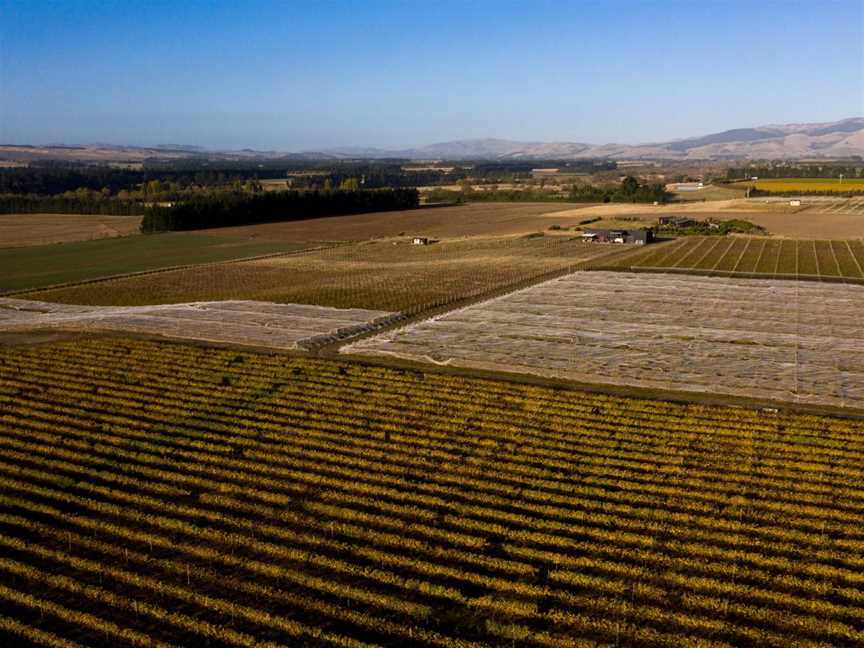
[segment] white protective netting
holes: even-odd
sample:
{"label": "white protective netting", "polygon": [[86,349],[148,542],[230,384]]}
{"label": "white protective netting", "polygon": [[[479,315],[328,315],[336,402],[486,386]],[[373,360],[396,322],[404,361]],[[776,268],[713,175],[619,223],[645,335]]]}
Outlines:
{"label": "white protective netting", "polygon": [[342,352],[369,355],[387,355],[484,369],[529,373],[584,382],[626,385],[843,406],[864,407],[864,286],[794,281],[719,278],[640,273],[579,272],[348,345]]}

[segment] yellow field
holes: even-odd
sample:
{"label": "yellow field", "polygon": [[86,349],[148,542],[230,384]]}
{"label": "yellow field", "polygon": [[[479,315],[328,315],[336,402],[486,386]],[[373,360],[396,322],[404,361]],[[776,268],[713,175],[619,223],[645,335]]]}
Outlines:
{"label": "yellow field", "polygon": [[[864,178],[841,179],[821,178],[790,178],[786,179],[768,179],[755,181],[755,187],[759,190],[777,192],[791,192],[800,191],[804,192],[815,191],[845,192],[854,191],[864,191]],[[746,185],[750,183],[735,183],[739,186]]]}

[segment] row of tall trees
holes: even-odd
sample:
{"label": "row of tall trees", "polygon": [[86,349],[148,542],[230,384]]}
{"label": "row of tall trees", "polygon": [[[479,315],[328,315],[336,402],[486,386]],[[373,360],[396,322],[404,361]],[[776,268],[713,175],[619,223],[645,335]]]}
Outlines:
{"label": "row of tall trees", "polygon": [[383,189],[377,190],[294,191],[253,194],[232,192],[199,197],[169,206],[156,206],[148,208],[142,221],[141,229],[145,232],[187,230],[271,222],[277,222],[369,212],[398,210],[416,208],[419,203],[419,195],[416,189]]}
{"label": "row of tall trees", "polygon": [[143,215],[148,208],[145,203],[102,198],[98,194],[94,196],[85,190],[82,192],[75,192],[70,196],[40,197],[36,196],[7,194],[0,196],[0,213],[59,213],[113,215]]}

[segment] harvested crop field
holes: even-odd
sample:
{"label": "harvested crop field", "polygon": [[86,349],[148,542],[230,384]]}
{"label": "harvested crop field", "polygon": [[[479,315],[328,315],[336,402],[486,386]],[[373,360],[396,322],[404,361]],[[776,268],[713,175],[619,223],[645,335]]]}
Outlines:
{"label": "harvested crop field", "polygon": [[23,247],[127,236],[138,233],[141,217],[137,216],[118,216],[63,214],[0,214],[0,248]]}
{"label": "harvested crop field", "polygon": [[92,307],[0,298],[0,332],[9,332],[52,329],[83,331],[119,331],[176,338],[267,347],[279,349],[295,349],[307,344],[333,340],[365,332],[392,319],[392,313],[355,309],[339,309],[297,304],[278,304],[249,301],[207,302],[141,307]]}
{"label": "harvested crop field", "polygon": [[473,239],[418,247],[405,241],[388,241],[342,246],[294,255],[166,272],[150,276],[124,278],[62,289],[29,293],[26,298],[62,303],[96,305],[142,305],[200,301],[249,300],[285,303],[304,303],[341,308],[359,308],[412,313],[509,286],[549,273],[578,267],[581,262],[601,256],[610,260],[627,251],[602,245],[594,246],[560,237]]}
{"label": "harvested crop field", "polygon": [[787,278],[847,280],[854,282],[864,282],[864,240],[783,240],[770,238],[709,236],[705,237],[683,237],[664,247],[648,247],[636,254],[625,257],[604,266],[649,271],[675,271],[724,276],[743,274],[769,278],[774,277]]}
{"label": "harvested crop field", "polygon": [[[480,203],[443,207],[426,207],[418,209],[354,215],[203,230],[203,233],[219,236],[234,236],[265,241],[289,241],[293,242],[363,240],[401,236],[425,236],[439,238],[448,238],[472,236],[509,236],[547,230],[551,224],[574,225],[582,219],[574,205],[565,203],[512,203]],[[559,221],[553,218],[554,213],[568,211],[569,216]]]}
{"label": "harvested crop field", "polygon": [[864,409],[864,286],[795,281],[716,278],[643,273],[578,272],[347,345],[342,353],[392,357],[487,370],[534,374],[582,382],[703,393]]}
{"label": "harvested crop field", "polygon": [[0,643],[104,646],[203,645],[392,646],[473,648],[483,646],[712,646],[860,646],[864,640],[864,425],[855,421],[638,400],[313,359],[258,355],[164,343],[103,339],[0,351],[0,575]]}

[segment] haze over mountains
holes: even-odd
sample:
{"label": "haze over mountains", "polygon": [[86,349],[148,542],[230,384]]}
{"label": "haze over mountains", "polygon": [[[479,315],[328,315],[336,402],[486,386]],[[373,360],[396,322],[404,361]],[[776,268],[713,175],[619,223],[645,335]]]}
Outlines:
{"label": "haze over mountains", "polygon": [[42,159],[89,160],[141,160],[149,158],[206,157],[216,159],[345,159],[350,158],[432,160],[437,159],[460,160],[578,159],[582,158],[698,160],[846,158],[853,155],[864,156],[864,117],[855,117],[834,122],[772,125],[728,130],[703,136],[642,145],[577,143],[573,142],[529,142],[500,139],[469,139],[438,143],[417,148],[392,150],[374,148],[342,147],[320,151],[286,152],[245,149],[240,151],[211,151],[195,146],[162,144],[151,147],[120,146],[104,144],[77,146],[54,145],[46,146],[0,145],[0,160],[28,161]]}

